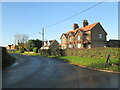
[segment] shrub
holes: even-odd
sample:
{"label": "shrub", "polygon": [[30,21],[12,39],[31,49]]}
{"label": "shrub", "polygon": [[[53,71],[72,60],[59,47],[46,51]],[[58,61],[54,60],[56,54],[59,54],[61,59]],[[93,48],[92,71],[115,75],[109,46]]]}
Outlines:
{"label": "shrub", "polygon": [[[7,50],[5,49],[7,48],[2,47],[2,67],[5,67],[12,63],[14,60],[15,62],[15,57],[8,54]],[[1,48],[1,47],[0,46],[0,48]]]}
{"label": "shrub", "polygon": [[34,53],[38,53],[38,48],[36,47],[34,47],[33,50]]}
{"label": "shrub", "polygon": [[57,49],[47,50],[43,50],[39,49],[38,52],[39,53],[41,54],[39,55],[45,55],[49,56],[47,55],[52,56],[61,56],[62,54],[62,50],[61,49]]}
{"label": "shrub", "polygon": [[101,48],[97,48],[85,49],[67,49],[62,51],[62,54],[65,56],[77,56],[82,57],[95,58],[107,58],[107,57],[110,53],[110,59],[114,59],[118,60],[120,57],[119,53],[118,55],[119,52],[118,52],[120,49],[120,48],[109,48],[99,47]]}

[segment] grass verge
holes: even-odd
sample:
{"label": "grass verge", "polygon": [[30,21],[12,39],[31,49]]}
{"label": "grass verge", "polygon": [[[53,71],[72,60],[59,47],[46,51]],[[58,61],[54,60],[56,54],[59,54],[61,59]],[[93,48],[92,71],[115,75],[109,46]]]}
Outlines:
{"label": "grass verge", "polygon": [[36,56],[40,56],[40,54],[38,53],[21,53],[19,54],[25,55],[29,55]]}
{"label": "grass verge", "polygon": [[[120,72],[120,68],[119,70],[120,66],[120,65],[111,66],[108,64],[106,64],[107,66],[106,68],[105,66],[106,59],[91,58],[82,57],[72,56],[63,56],[57,57],[53,56],[49,56],[49,57],[54,58],[59,58],[64,60],[72,64],[78,65],[84,67],[86,67],[94,69],[108,70],[109,71]],[[117,64],[118,64],[118,61],[114,59],[111,59],[111,62]]]}
{"label": "grass verge", "polygon": [[[111,66],[107,64],[107,67],[105,67],[105,65],[106,59],[104,58],[91,58],[85,57],[71,56],[46,56],[52,58],[57,58],[62,59],[67,62],[71,64],[73,64],[83,67],[85,67],[94,69],[98,69],[111,71],[116,72],[120,72],[120,68],[119,70],[120,66],[120,65],[118,66],[119,65],[115,66]],[[38,53],[21,53],[19,54],[26,55],[39,56],[43,56]],[[114,63],[118,64],[119,63],[118,60],[114,59],[110,59],[112,63]]]}

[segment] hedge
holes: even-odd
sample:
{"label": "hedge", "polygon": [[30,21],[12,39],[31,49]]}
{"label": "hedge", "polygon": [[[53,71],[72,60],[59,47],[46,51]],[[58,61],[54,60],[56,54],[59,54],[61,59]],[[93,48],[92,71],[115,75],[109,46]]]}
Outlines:
{"label": "hedge", "polygon": [[40,52],[40,56],[41,55],[54,56],[62,56],[62,49],[58,49],[48,50],[43,50],[39,49],[38,52],[39,54]]}
{"label": "hedge", "polygon": [[15,57],[8,54],[7,50],[5,49],[7,48],[1,47],[0,48],[2,48],[2,67],[6,67],[7,66],[13,62],[15,61]]}
{"label": "hedge", "polygon": [[95,58],[107,58],[110,53],[110,59],[114,59],[119,60],[120,58],[119,52],[120,48],[109,48],[105,47],[107,48],[101,47],[101,48],[97,48],[85,49],[86,48],[82,49],[66,49],[62,51],[62,54],[65,56],[78,56],[82,57]]}

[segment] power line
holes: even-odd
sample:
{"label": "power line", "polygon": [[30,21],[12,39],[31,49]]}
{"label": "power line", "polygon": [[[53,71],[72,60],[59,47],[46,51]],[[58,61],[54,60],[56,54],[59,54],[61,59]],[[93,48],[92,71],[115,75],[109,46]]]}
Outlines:
{"label": "power line", "polygon": [[93,8],[103,3],[105,0],[102,2],[100,2],[95,5],[92,6],[77,13],[73,15],[62,20],[50,25],[43,27],[46,28],[47,28],[58,24],[63,22],[76,16],[84,12],[88,11],[88,10]]}
{"label": "power line", "polygon": [[[62,20],[50,25],[44,27],[39,30],[42,30],[44,28],[46,28],[57,25],[58,24],[63,22],[76,16],[89,10],[101,4],[107,0],[105,0],[103,1],[98,3],[90,7],[79,12],[73,15]],[[37,32],[33,34],[40,33],[41,33],[41,32]],[[33,35],[32,33],[31,35]]]}

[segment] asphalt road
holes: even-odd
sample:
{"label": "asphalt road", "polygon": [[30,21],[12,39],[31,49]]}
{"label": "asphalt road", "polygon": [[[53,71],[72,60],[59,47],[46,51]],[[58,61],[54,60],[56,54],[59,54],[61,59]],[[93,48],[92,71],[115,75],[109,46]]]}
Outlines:
{"label": "asphalt road", "polygon": [[2,79],[3,79],[2,87],[5,88],[118,88],[118,74],[115,74],[103,72],[91,70],[83,68],[77,66],[71,65],[61,60],[57,60],[50,58],[45,57],[31,56],[17,55],[18,57],[18,61],[14,64],[4,69],[2,75],[3,75]]}

